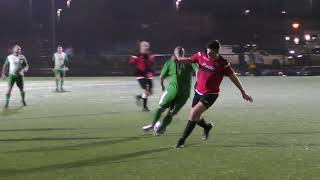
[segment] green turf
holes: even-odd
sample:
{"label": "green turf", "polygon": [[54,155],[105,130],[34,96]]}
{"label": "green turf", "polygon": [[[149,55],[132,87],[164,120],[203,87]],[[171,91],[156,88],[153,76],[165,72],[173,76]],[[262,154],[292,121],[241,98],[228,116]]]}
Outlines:
{"label": "green turf", "polygon": [[[186,149],[176,149],[172,148],[182,132],[186,123],[190,102],[174,120],[166,135],[159,137],[144,135],[141,131],[141,127],[147,124],[151,113],[142,113],[135,105],[133,95],[139,92],[138,86],[134,79],[126,77],[120,78],[69,78],[66,82],[67,93],[53,93],[54,82],[47,79],[26,78],[28,108],[20,108],[19,96],[18,91],[14,91],[11,108],[0,112],[0,179],[35,180],[86,180],[90,179],[107,180],[153,180],[158,179],[193,180],[320,180],[320,77],[247,77],[241,78],[244,84],[255,99],[255,104],[245,103],[229,80],[225,80],[222,87],[223,92],[215,106],[204,116],[211,121],[215,121],[216,127],[208,142],[200,141],[202,130],[198,127],[188,140]],[[159,86],[156,86],[156,91],[151,100],[150,108],[154,109],[161,94]],[[5,83],[0,82],[0,103],[3,104],[3,98]]]}

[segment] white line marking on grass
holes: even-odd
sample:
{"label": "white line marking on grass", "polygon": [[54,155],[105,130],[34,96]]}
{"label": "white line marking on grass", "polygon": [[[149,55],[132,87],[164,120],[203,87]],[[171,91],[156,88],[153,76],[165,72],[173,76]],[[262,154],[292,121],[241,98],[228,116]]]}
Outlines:
{"label": "white line marking on grass", "polygon": [[[133,82],[126,82],[124,83],[106,83],[94,84],[86,83],[74,85],[67,85],[66,88],[82,87],[86,87],[101,86],[109,86],[126,85],[132,85],[137,83]],[[46,86],[30,87],[26,87],[25,90],[34,90],[51,89],[55,89],[55,87],[50,85]],[[0,86],[0,88],[5,88],[8,86],[4,85],[6,86]],[[28,86],[33,86],[33,84],[25,84]]]}

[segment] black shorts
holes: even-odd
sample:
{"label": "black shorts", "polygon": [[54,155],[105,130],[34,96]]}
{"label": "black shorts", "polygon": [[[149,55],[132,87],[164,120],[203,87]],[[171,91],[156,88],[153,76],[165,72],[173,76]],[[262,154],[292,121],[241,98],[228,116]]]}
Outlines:
{"label": "black shorts", "polygon": [[196,92],[195,91],[194,99],[193,97],[192,107],[196,106],[199,102],[202,102],[206,107],[208,109],[214,104],[217,99],[219,95],[217,94],[209,94],[201,95]]}
{"label": "black shorts", "polygon": [[140,78],[142,79],[137,79],[142,89],[147,90],[151,90],[153,88],[153,84],[152,79],[144,78]]}

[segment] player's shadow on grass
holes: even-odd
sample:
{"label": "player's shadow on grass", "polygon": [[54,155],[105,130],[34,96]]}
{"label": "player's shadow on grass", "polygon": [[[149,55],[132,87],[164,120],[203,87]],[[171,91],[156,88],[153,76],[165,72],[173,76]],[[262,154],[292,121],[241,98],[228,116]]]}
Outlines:
{"label": "player's shadow on grass", "polygon": [[149,159],[151,158],[137,159],[137,158],[148,155],[152,154],[166,151],[171,149],[173,148],[156,148],[158,149],[144,150],[135,152],[116,155],[112,155],[99,157],[71,162],[62,163],[39,167],[22,169],[0,169],[0,177],[6,177],[15,175],[21,175],[31,173],[43,172],[59,170],[63,170],[72,168],[76,168],[97,166],[108,165],[117,163],[121,163],[140,160]]}
{"label": "player's shadow on grass", "polygon": [[[100,140],[98,141],[90,142],[86,143],[76,144],[66,146],[46,147],[35,148],[18,150],[10,151],[5,152],[8,153],[25,153],[44,152],[58,151],[75,150],[80,150],[85,148],[89,148],[102,147],[111,145],[115,144],[124,143],[128,142],[152,137],[153,136],[139,136],[135,137],[129,137],[117,138],[113,137],[105,138],[92,138],[84,139],[86,138],[80,139],[75,138],[73,139],[76,140]],[[74,138],[69,138],[68,139],[64,138],[63,138],[60,140],[69,140]],[[26,139],[21,139],[24,140]],[[1,143],[1,139],[0,141]]]}
{"label": "player's shadow on grass", "polygon": [[55,89],[53,92],[59,94],[68,93],[72,92],[69,90],[59,91],[55,91]]}
{"label": "player's shadow on grass", "polygon": [[23,110],[23,106],[15,108],[7,108],[3,109],[0,113],[0,116],[8,116],[15,115],[21,112],[19,112],[22,108]]}

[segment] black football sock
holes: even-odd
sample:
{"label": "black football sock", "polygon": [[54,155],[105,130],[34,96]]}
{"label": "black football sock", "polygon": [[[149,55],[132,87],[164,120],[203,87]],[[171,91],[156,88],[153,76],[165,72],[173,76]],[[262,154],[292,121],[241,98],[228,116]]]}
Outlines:
{"label": "black football sock", "polygon": [[142,95],[140,94],[136,96],[138,100],[139,99],[142,99]]}
{"label": "black football sock", "polygon": [[186,139],[192,132],[196,125],[196,122],[189,120],[186,127],[180,140],[181,141],[183,141],[183,143]]}
{"label": "black football sock", "polygon": [[158,131],[161,132],[166,129],[168,125],[172,122],[173,116],[169,114],[167,114],[163,120],[163,121]]}
{"label": "black football sock", "polygon": [[147,101],[148,99],[147,98],[143,98],[143,108],[148,108],[147,105]]}
{"label": "black football sock", "polygon": [[198,123],[197,121],[197,125],[198,125],[203,128],[206,129],[208,129],[210,127],[209,124],[206,123],[204,119],[201,119]]}

